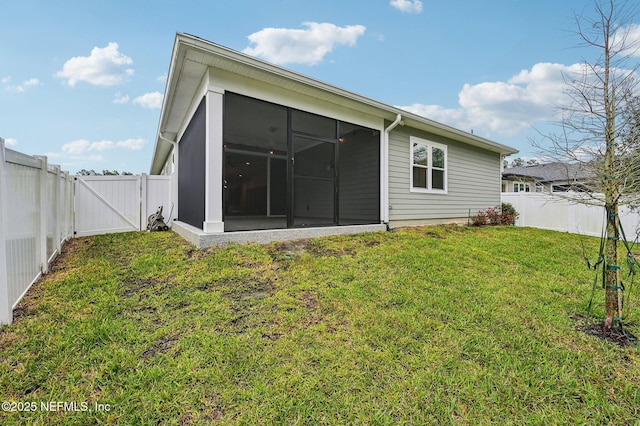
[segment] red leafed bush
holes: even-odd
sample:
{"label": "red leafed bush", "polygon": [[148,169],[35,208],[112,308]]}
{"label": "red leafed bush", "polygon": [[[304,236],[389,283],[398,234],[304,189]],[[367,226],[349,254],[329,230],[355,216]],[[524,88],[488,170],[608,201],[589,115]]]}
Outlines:
{"label": "red leafed bush", "polygon": [[473,226],[500,225],[515,225],[518,214],[513,205],[507,203],[503,203],[499,206],[491,207],[484,211],[478,211],[476,215],[471,216],[471,223]]}

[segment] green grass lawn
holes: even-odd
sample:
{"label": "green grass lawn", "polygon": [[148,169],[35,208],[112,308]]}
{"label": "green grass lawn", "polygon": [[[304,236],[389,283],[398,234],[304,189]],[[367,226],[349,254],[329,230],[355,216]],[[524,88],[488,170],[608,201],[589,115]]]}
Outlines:
{"label": "green grass lawn", "polygon": [[[128,233],[72,240],[50,274],[36,284],[18,308],[14,325],[0,329],[0,400],[37,404],[31,412],[0,411],[0,424],[211,424],[430,424],[640,424],[640,352],[636,346],[620,347],[577,330],[576,318],[585,315],[594,275],[582,262],[582,243],[593,256],[597,255],[598,239],[532,229],[509,227],[483,228],[443,226],[266,245],[240,245],[197,251],[173,233]],[[598,288],[593,316],[601,319],[604,293]],[[628,322],[640,323],[640,300],[635,299]]]}

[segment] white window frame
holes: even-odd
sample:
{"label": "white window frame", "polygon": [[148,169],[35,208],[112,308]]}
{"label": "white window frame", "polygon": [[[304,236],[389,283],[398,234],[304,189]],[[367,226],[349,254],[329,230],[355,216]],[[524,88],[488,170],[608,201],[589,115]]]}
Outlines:
{"label": "white window frame", "polygon": [[531,187],[529,183],[521,182],[514,182],[513,187],[514,191],[512,192],[521,192],[528,193],[531,191]]}
{"label": "white window frame", "polygon": [[[441,194],[448,194],[448,154],[447,145],[442,144],[412,136],[411,135],[409,143],[409,160],[410,192]],[[414,156],[413,148],[414,144],[426,145],[428,154],[426,170],[427,170],[427,188],[414,187],[413,182]],[[441,149],[444,153],[444,168],[435,168],[435,170],[443,170],[443,189],[432,188],[432,172],[434,168],[432,164],[432,156],[433,148]]]}

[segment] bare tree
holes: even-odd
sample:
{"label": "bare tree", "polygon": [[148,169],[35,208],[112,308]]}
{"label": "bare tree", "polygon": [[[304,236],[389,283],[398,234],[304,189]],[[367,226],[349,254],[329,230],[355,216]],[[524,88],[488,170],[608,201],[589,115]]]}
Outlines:
{"label": "bare tree", "polygon": [[633,20],[638,11],[634,1],[594,0],[595,14],[575,14],[576,32],[582,46],[599,55],[593,62],[585,61],[579,69],[564,75],[567,103],[558,107],[559,117],[559,131],[542,137],[542,142],[533,142],[542,151],[544,156],[567,164],[567,175],[577,165],[591,178],[586,182],[581,182],[582,197],[574,197],[573,201],[602,206],[606,212],[606,239],[604,252],[605,328],[610,329],[622,321],[622,287],[620,273],[618,246],[620,227],[618,212],[620,206],[637,202],[640,198],[640,164],[638,151],[640,134],[640,102],[638,96],[638,64],[631,61],[639,54],[640,40],[632,37],[631,33]]}

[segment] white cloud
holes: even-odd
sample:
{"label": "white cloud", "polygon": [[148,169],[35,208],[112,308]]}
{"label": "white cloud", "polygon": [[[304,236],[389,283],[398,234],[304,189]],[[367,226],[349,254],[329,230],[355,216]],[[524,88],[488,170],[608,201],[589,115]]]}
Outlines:
{"label": "white cloud", "polygon": [[69,154],[80,154],[90,149],[91,142],[84,140],[80,140],[67,143],[62,146],[62,151]]}
{"label": "white cloud", "polygon": [[529,70],[523,70],[506,81],[486,82],[475,84],[465,84],[458,96],[459,108],[445,108],[436,105],[416,104],[399,107],[417,114],[468,131],[473,129],[475,133],[495,133],[503,135],[513,135],[523,132],[536,122],[553,120],[557,112],[555,106],[567,101],[563,91],[565,87],[563,76],[575,73],[582,74],[585,65],[579,64],[568,66],[550,63],[537,63]]}
{"label": "white cloud", "polygon": [[13,147],[17,146],[18,142],[16,139],[10,138],[6,138],[8,139],[4,139],[5,143],[5,146],[10,148]]}
{"label": "white cloud", "polygon": [[422,12],[423,8],[422,1],[418,0],[390,0],[390,5],[404,13],[413,13],[418,14]]}
{"label": "white cloud", "polygon": [[114,142],[106,140],[101,141],[93,142],[92,142],[89,147],[89,151],[103,151],[111,149],[114,147]]}
{"label": "white cloud", "polygon": [[126,77],[130,76],[134,73],[133,69],[126,67],[134,62],[131,58],[119,52],[119,45],[114,42],[110,42],[105,48],[94,47],[91,52],[90,56],[82,56],[74,57],[65,62],[62,70],[57,72],[54,76],[66,79],[69,86],[74,87],[78,81],[84,81],[94,85],[112,86],[122,83]]}
{"label": "white cloud", "polygon": [[120,141],[116,142],[116,146],[121,147],[132,150],[141,150],[147,142],[143,139],[139,138],[136,139],[129,139],[122,141]]}
{"label": "white cloud", "polygon": [[617,29],[612,39],[611,44],[613,50],[620,50],[619,56],[640,57],[640,24],[631,24],[631,25]]}
{"label": "white cloud", "polygon": [[159,92],[152,92],[136,97],[132,102],[132,103],[148,109],[158,109],[162,107],[163,94]]}
{"label": "white cloud", "polygon": [[115,95],[113,102],[113,103],[118,104],[126,104],[129,102],[130,98],[128,95],[123,95],[122,93],[118,92]]}
{"label": "white cloud", "polygon": [[74,168],[88,168],[87,163],[103,163],[105,160],[103,155],[97,154],[70,153],[50,152],[46,152],[44,155],[49,159],[59,164],[66,170]]}
{"label": "white cloud", "polygon": [[117,148],[123,148],[131,150],[141,150],[146,143],[145,139],[134,139],[133,138],[115,142],[107,140],[91,142],[86,140],[79,140],[67,143],[62,146],[62,151],[67,154],[72,155],[80,155],[89,152],[95,151],[100,152]]}
{"label": "white cloud", "polygon": [[358,38],[365,33],[366,27],[359,25],[340,27],[330,23],[323,23],[307,22],[303,24],[307,29],[267,28],[247,36],[253,47],[247,47],[243,52],[250,55],[264,58],[269,61],[278,64],[298,64],[315,65],[323,61],[324,57],[337,45],[343,45],[354,46]]}
{"label": "white cloud", "polygon": [[22,86],[27,88],[32,87],[38,86],[42,84],[37,78],[32,78],[28,80],[25,80],[22,84]]}
{"label": "white cloud", "polygon": [[166,83],[167,78],[167,74],[166,73],[162,75],[161,75],[156,78],[157,81],[161,83]]}
{"label": "white cloud", "polygon": [[42,85],[39,79],[35,78],[31,78],[27,80],[24,80],[21,84],[15,85],[10,85],[11,77],[4,77],[1,81],[5,86],[5,90],[15,93],[22,93],[31,88],[36,87]]}

